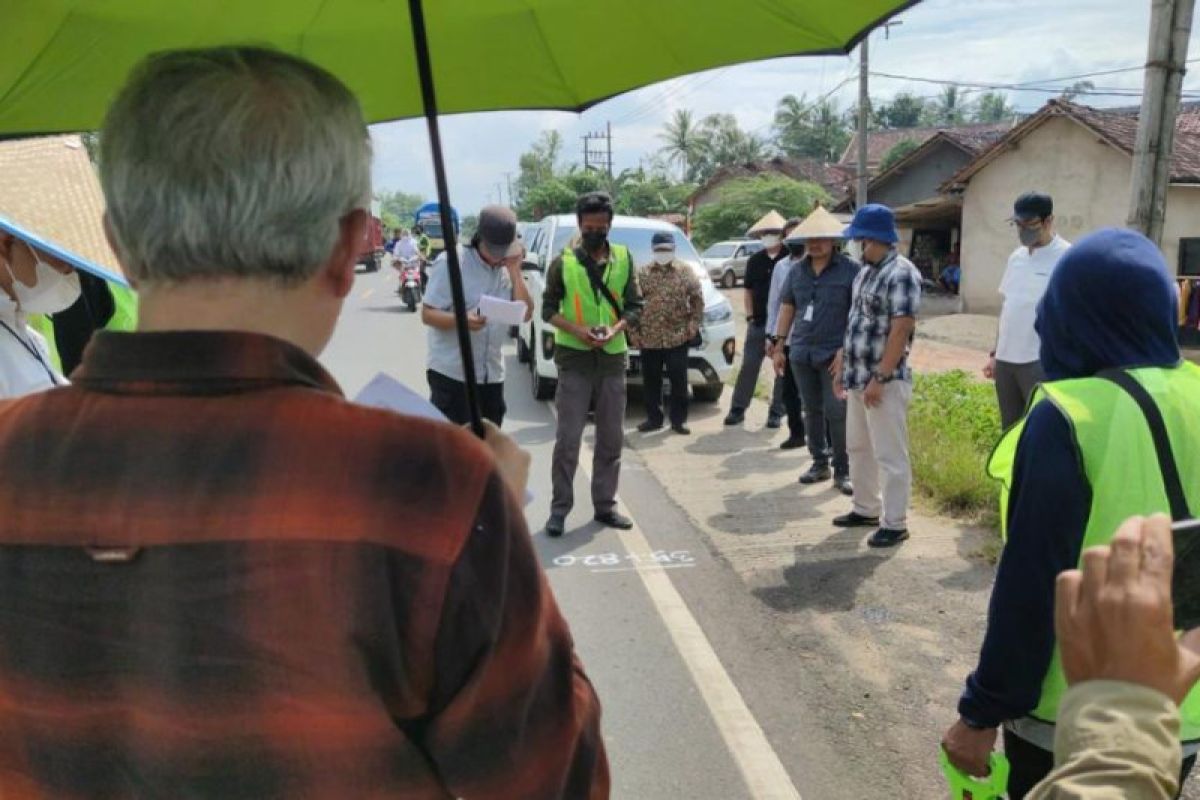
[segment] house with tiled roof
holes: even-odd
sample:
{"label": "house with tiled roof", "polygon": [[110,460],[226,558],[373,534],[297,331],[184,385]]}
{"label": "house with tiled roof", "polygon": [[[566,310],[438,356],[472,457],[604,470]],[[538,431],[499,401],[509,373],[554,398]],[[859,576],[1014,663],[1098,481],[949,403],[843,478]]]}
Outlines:
{"label": "house with tiled roof", "polygon": [[[1056,229],[1070,241],[1103,226],[1125,226],[1131,197],[1132,161],[1138,126],[1138,108],[1097,109],[1055,98],[1020,123],[946,180],[941,189],[944,194],[958,198],[962,205],[961,288],[965,307],[972,312],[997,312],[1002,301],[997,291],[1007,260],[1018,243],[1013,229],[1008,222],[1015,197],[1032,189],[1050,194],[1054,200]],[[1188,103],[1179,107],[1162,246],[1169,265],[1180,275],[1200,275],[1200,104]]]}
{"label": "house with tiled roof", "polygon": [[[688,198],[689,213],[694,215],[697,210],[718,200],[722,189],[732,180],[763,175],[779,174],[796,180],[813,182],[823,187],[835,203],[844,198],[851,188],[854,172],[839,165],[823,162],[817,159],[797,159],[780,156],[761,161],[728,165],[719,169]],[[807,213],[807,209],[797,209],[790,213],[796,215]]]}
{"label": "house with tiled roof", "polygon": [[[876,174],[887,155],[894,147],[905,141],[911,141],[919,145],[942,133],[952,133],[964,141],[971,141],[977,137],[988,137],[1008,129],[1012,123],[984,123],[941,126],[870,130],[867,135],[868,167],[872,175]],[[837,164],[853,174],[857,167],[858,155],[858,135],[855,131]]]}
{"label": "house with tiled roof", "polygon": [[[879,172],[871,180],[868,187],[868,200],[885,204],[894,209],[901,238],[900,250],[914,262],[926,277],[935,279],[959,240],[962,212],[961,197],[941,192],[942,184],[1010,130],[1012,123],[929,129],[916,129],[924,139],[914,150]],[[854,197],[847,197],[834,210],[848,214],[854,210]]]}

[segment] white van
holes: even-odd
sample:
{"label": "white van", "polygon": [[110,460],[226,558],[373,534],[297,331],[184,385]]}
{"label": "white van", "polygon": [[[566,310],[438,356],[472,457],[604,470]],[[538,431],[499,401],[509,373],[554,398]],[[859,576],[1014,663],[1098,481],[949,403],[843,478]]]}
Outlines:
{"label": "white van", "polygon": [[[735,355],[735,327],[732,305],[716,288],[702,265],[702,260],[689,240],[678,227],[663,221],[618,215],[614,218],[609,235],[609,241],[628,247],[635,269],[651,262],[651,236],[658,231],[669,231],[675,235],[677,258],[690,266],[701,281],[705,303],[704,320],[701,331],[702,344],[689,352],[689,381],[693,396],[697,401],[714,402],[720,398]],[[522,274],[535,303],[535,310],[531,321],[522,325],[518,334],[518,352],[521,362],[530,364],[532,390],[538,400],[553,398],[557,383],[557,373],[554,361],[554,327],[542,321],[542,296],[545,286],[545,274],[549,264],[569,246],[578,234],[575,215],[558,215],[544,218],[525,237],[529,256]],[[629,383],[640,385],[642,380],[639,351],[631,348],[627,375]]]}

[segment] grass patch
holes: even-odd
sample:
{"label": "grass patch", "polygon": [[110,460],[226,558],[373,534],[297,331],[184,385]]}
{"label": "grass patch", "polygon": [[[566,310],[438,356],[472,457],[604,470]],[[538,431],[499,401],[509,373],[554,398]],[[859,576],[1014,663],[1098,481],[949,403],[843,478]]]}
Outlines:
{"label": "grass patch", "polygon": [[941,512],[974,517],[991,524],[996,523],[999,485],[986,475],[986,463],[1001,431],[997,402],[991,385],[975,381],[963,370],[916,376],[913,397],[909,415],[911,457],[916,488],[933,502]]}

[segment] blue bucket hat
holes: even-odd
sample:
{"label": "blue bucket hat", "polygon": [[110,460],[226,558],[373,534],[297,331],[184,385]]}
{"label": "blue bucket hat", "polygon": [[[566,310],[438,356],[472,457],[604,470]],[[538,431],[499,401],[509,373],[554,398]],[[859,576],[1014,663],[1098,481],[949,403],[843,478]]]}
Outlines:
{"label": "blue bucket hat", "polygon": [[899,236],[895,224],[895,218],[891,208],[881,204],[867,204],[857,210],[851,223],[844,232],[844,236],[849,239],[869,239],[889,244],[893,244],[899,241]]}

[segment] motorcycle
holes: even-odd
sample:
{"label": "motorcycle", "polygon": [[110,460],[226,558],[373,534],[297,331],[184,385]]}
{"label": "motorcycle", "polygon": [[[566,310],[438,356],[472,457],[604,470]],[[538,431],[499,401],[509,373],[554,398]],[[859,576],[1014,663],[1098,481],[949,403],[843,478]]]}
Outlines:
{"label": "motorcycle", "polygon": [[399,268],[400,276],[398,293],[410,312],[415,312],[423,297],[421,269],[421,260],[417,258],[408,258],[401,261]]}

